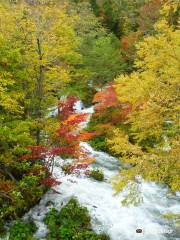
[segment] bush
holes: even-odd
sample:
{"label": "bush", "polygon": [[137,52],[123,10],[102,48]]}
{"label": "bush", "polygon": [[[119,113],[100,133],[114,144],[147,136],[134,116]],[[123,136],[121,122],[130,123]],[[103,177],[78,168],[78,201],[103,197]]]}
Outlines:
{"label": "bush", "polygon": [[75,237],[74,240],[109,240],[109,237],[107,235],[103,234],[99,234],[99,235],[91,231],[86,231],[82,233],[78,233]]}
{"label": "bush", "polygon": [[88,214],[87,208],[85,208],[81,207],[75,199],[71,199],[67,205],[63,208],[62,209],[59,215],[59,216],[61,220],[61,225],[67,226],[71,225],[73,228],[80,229],[89,229],[90,227],[90,218]]}
{"label": "bush", "polygon": [[90,216],[89,216],[87,208],[83,207],[80,206],[76,199],[71,199],[67,205],[62,208],[60,212],[53,208],[46,216],[45,220],[44,221],[47,225],[49,229],[49,233],[47,237],[48,240],[73,240],[71,239],[78,240],[109,240],[108,236],[104,234],[97,234],[92,231],[90,220]]}
{"label": "bush", "polygon": [[61,167],[63,171],[65,174],[70,174],[71,172],[71,164],[65,164]]}
{"label": "bush", "polygon": [[106,136],[104,135],[99,135],[101,136],[97,136],[93,138],[89,141],[91,146],[96,150],[101,151],[108,152],[108,148],[106,140]]}
{"label": "bush", "polygon": [[15,181],[7,179],[4,178],[0,179],[0,192],[5,192],[5,194],[0,194],[0,233],[4,231],[4,228],[5,222],[11,220],[16,219],[21,216],[39,201],[41,197],[47,189],[47,186],[41,184],[41,178],[42,180],[46,173],[41,164],[32,164],[31,169],[31,171],[37,171],[41,173],[39,175],[37,172],[37,176],[31,175],[27,175],[25,174],[27,173],[22,171],[22,178]]}
{"label": "bush", "polygon": [[90,177],[98,181],[103,181],[104,179],[104,174],[101,170],[97,169],[98,170],[92,170],[89,175]]}
{"label": "bush", "polygon": [[25,223],[23,221],[19,220],[11,227],[10,232],[9,240],[36,240],[33,237],[34,232],[35,234],[36,229],[37,229],[35,224],[33,222]]}

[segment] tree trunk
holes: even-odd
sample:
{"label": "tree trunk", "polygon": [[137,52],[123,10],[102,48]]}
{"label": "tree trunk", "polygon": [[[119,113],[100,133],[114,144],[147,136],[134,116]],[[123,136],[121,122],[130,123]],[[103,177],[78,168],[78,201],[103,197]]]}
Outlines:
{"label": "tree trunk", "polygon": [[[43,88],[44,72],[44,68],[42,64],[40,63],[39,68],[39,76],[37,80],[37,94],[38,98],[37,113],[37,117],[39,121],[42,117],[42,108],[43,92]],[[41,62],[43,58],[41,46],[40,40],[41,39],[37,38],[37,44],[39,59],[40,61]],[[36,141],[38,146],[40,143],[40,139],[41,141],[40,136],[41,132],[40,128],[38,128],[36,134]]]}

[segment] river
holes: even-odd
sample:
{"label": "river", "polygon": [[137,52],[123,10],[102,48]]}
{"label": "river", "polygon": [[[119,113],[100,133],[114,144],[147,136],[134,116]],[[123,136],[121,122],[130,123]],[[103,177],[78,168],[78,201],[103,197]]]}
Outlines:
{"label": "river", "polygon": [[[108,234],[112,240],[176,240],[180,239],[180,235],[174,229],[173,222],[162,217],[163,214],[169,213],[180,214],[180,195],[176,195],[169,194],[168,188],[160,186],[152,182],[148,183],[142,180],[139,189],[143,202],[137,206],[132,205],[128,206],[124,206],[121,204],[125,191],[114,196],[114,191],[110,182],[110,179],[117,174],[121,167],[120,161],[106,153],[93,150],[89,144],[82,142],[81,145],[88,151],[90,155],[96,158],[96,162],[90,167],[97,167],[103,170],[105,177],[105,181],[99,182],[88,177],[82,174],[78,176],[74,174],[69,175],[65,175],[61,169],[61,166],[66,162],[71,161],[70,159],[64,160],[56,156],[53,174],[62,183],[48,191],[42,198],[39,204],[32,208],[24,217],[24,219],[31,218],[39,228],[35,236],[39,239],[45,239],[47,232],[46,225],[43,224],[43,220],[47,212],[53,207],[57,208],[59,210],[73,197],[77,198],[80,203],[88,208],[92,221],[93,229],[98,232],[104,232]],[[93,107],[85,109],[83,109],[82,104],[78,103],[77,102],[76,111],[81,112],[93,113]],[[137,233],[137,229],[141,229],[141,233]],[[88,123],[86,122],[83,127]]]}

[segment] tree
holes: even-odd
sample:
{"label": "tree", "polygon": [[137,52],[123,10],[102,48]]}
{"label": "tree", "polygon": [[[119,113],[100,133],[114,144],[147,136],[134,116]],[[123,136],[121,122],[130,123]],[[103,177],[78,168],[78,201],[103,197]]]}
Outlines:
{"label": "tree", "polygon": [[[23,91],[22,101],[24,109],[24,117],[26,118],[31,117],[37,120],[40,124],[36,124],[40,126],[44,116],[46,113],[49,107],[57,103],[58,96],[63,88],[71,79],[71,73],[73,70],[73,64],[80,59],[80,55],[77,52],[77,48],[79,41],[73,29],[73,23],[74,19],[68,17],[63,8],[57,8],[56,5],[41,5],[41,3],[34,5],[29,5],[24,3],[20,5],[19,4],[3,9],[7,13],[1,18],[4,28],[2,32],[10,43],[8,49],[11,54],[6,53],[9,59],[8,65],[12,64],[10,70],[16,82],[16,91]],[[38,145],[40,142],[40,127],[36,132]],[[9,34],[5,33],[6,29],[6,24],[10,24],[11,28]],[[11,55],[16,61],[12,62],[14,59],[10,59]]]}
{"label": "tree", "polygon": [[161,15],[160,16],[160,12],[163,2],[164,1],[158,0],[151,0],[145,4],[140,8],[139,13],[138,23],[139,25],[138,30],[144,33],[145,34],[153,34],[154,32],[154,24],[157,22]]}
{"label": "tree", "polygon": [[84,56],[84,63],[86,67],[90,70],[90,75],[92,84],[95,86],[100,86],[100,87],[106,84],[111,81],[120,74],[124,72],[126,68],[126,65],[123,59],[119,48],[118,47],[116,39],[112,36],[110,35],[106,35],[108,36],[101,37],[98,39],[92,42],[92,44],[91,48],[87,49],[87,50]]}
{"label": "tree", "polygon": [[[122,56],[118,40],[115,35],[108,32],[102,25],[99,19],[94,15],[90,6],[86,1],[80,1],[80,3],[74,5],[70,4],[69,8],[68,8],[72,15],[77,14],[79,17],[76,24],[75,28],[78,35],[81,39],[81,43],[79,47],[79,50],[82,56],[82,61],[76,65],[76,75],[70,85],[68,93],[73,94],[78,94],[84,102],[90,104],[92,100],[93,96],[96,92],[98,87],[102,86],[112,80],[121,73],[126,70],[126,65]],[[72,12],[72,6],[74,7],[75,11]]]}
{"label": "tree", "polygon": [[163,1],[157,0],[151,0],[153,1],[148,1],[141,6],[138,10],[138,15],[136,20],[137,24],[137,28],[127,33],[123,36],[122,35],[121,41],[122,51],[123,55],[127,62],[129,72],[133,72],[131,71],[135,68],[134,64],[134,62],[136,55],[136,44],[140,41],[142,41],[143,37],[148,35],[152,35],[156,33],[155,28],[154,30],[154,25],[158,20],[161,17],[160,12]]}
{"label": "tree", "polygon": [[[137,58],[135,63],[138,70],[130,75],[123,75],[116,79],[116,90],[119,101],[132,105],[132,109],[128,116],[126,123],[130,124],[130,132],[128,133],[120,129],[115,129],[114,133],[108,141],[111,150],[122,158],[124,162],[131,165],[130,169],[121,171],[121,179],[116,186],[119,189],[126,185],[128,181],[135,179],[137,175],[141,175],[146,179],[167,184],[173,191],[177,191],[180,187],[177,180],[179,177],[179,161],[177,153],[178,145],[178,131],[179,119],[178,115],[179,109],[179,61],[180,57],[179,40],[179,30],[169,26],[165,17],[155,25],[157,35],[146,37],[142,42],[137,45]],[[174,10],[175,12],[178,6],[175,3]]]}
{"label": "tree", "polygon": [[[79,166],[79,163],[85,163],[85,165],[82,164],[81,167],[82,169],[83,167],[87,168],[90,162],[94,161],[94,158],[89,157],[88,152],[80,146],[81,141],[87,141],[97,133],[94,132],[90,133],[82,130],[81,124],[87,120],[88,114],[86,113],[75,113],[74,106],[78,98],[71,96],[64,100],[60,101],[59,106],[59,123],[54,133],[50,136],[51,142],[49,141],[47,145],[31,146],[27,147],[31,152],[26,154],[22,156],[22,159],[38,159],[42,161],[46,160],[45,165],[52,174],[54,163],[54,157],[59,156],[63,158],[72,158],[75,160],[71,167],[74,170],[76,170],[76,166]],[[51,183],[53,178],[50,178]]]}
{"label": "tree", "polygon": [[[112,0],[105,0],[101,1],[92,1],[92,8],[93,8],[96,15],[101,17],[104,26],[105,26],[109,29],[119,38],[120,38],[124,35],[128,34],[131,31],[136,31],[138,24],[139,9],[144,5],[146,1],[144,0],[127,1],[125,0],[118,1]],[[96,2],[96,6],[95,4],[94,2]]]}
{"label": "tree", "polygon": [[31,153],[31,149],[26,147],[31,145],[40,144],[40,141],[44,142],[46,138],[44,130],[51,120],[47,116],[49,108],[57,103],[59,95],[66,84],[70,82],[74,63],[79,60],[80,56],[77,52],[77,48],[79,41],[73,29],[74,18],[70,18],[67,14],[64,8],[57,8],[55,4],[49,4],[49,1],[42,5],[43,1],[27,1],[29,4],[19,0],[16,4],[5,1],[0,4],[0,92],[0,228],[4,226],[4,221],[20,216],[39,200],[41,196],[47,188],[44,185],[56,184],[56,181],[48,177],[50,173],[47,168],[42,159],[32,158],[23,158],[23,156]]}

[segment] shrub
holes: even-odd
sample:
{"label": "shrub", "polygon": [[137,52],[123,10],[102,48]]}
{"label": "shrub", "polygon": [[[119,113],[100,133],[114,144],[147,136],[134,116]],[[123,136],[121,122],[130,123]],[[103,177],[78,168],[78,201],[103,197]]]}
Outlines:
{"label": "shrub", "polygon": [[33,237],[34,232],[35,234],[36,229],[37,229],[35,224],[33,222],[25,223],[23,221],[19,220],[11,227],[10,232],[9,240],[36,240]]}
{"label": "shrub", "polygon": [[106,140],[106,136],[104,135],[99,135],[101,136],[97,136],[93,138],[89,141],[91,146],[96,150],[101,151],[108,152],[108,148]]}
{"label": "shrub", "polygon": [[71,172],[71,164],[65,164],[61,167],[63,171],[65,174],[70,174]]}
{"label": "shrub", "polygon": [[21,216],[29,209],[38,202],[43,194],[47,189],[48,188],[40,183],[40,178],[37,176],[28,176],[24,175],[21,180],[17,181],[16,185],[15,182],[8,180],[2,181],[4,180],[0,180],[0,191],[2,188],[6,194],[0,196],[0,232],[4,232],[3,225],[4,227],[6,221],[16,219]]}
{"label": "shrub", "polygon": [[49,229],[49,233],[47,237],[48,240],[73,240],[71,239],[78,240],[109,240],[108,236],[104,234],[97,234],[92,231],[90,220],[90,216],[89,216],[87,208],[83,207],[80,206],[76,199],[71,199],[67,205],[62,208],[60,212],[53,208],[46,216],[45,220],[44,221],[47,225]]}
{"label": "shrub", "polygon": [[90,177],[98,181],[103,181],[104,179],[104,174],[101,170],[97,169],[98,170],[92,170],[89,175]]}

